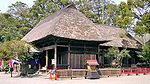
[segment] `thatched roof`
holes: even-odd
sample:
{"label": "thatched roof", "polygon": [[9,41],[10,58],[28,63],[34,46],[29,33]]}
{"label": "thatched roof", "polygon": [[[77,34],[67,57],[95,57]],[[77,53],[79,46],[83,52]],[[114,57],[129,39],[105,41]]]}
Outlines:
{"label": "thatched roof", "polygon": [[[100,45],[106,46],[110,46],[121,47],[134,48],[138,48],[139,46],[139,44],[131,35],[127,34],[125,30],[120,28],[115,27],[102,24],[96,24],[98,29],[99,29],[100,33],[103,32],[101,35],[102,35],[103,39],[109,40],[113,40],[111,41]],[[125,35],[121,38],[120,34],[124,34]]]}
{"label": "thatched roof", "polygon": [[24,36],[22,40],[26,41],[27,42],[32,42],[43,38],[49,35],[51,35],[59,37],[75,39],[80,40],[98,41],[102,41],[103,40],[102,37],[98,31],[95,24],[91,21],[85,16],[80,12],[77,10],[73,4],[71,4],[64,8],[47,17],[43,20],[38,23],[29,33]]}

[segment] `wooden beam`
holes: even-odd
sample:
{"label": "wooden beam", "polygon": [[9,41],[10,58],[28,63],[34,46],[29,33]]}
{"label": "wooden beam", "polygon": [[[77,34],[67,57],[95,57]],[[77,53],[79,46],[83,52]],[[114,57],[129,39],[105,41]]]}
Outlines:
{"label": "wooden beam", "polygon": [[68,47],[68,45],[58,45],[56,46],[63,47]]}
{"label": "wooden beam", "polygon": [[[55,45],[53,45],[49,46],[40,48],[41,51],[46,50],[54,49],[55,47]],[[56,46],[63,47],[69,47],[66,45],[58,45]]]}
{"label": "wooden beam", "polygon": [[54,49],[55,45],[51,45],[53,46],[49,46],[41,48],[40,49],[41,51],[46,50]]}

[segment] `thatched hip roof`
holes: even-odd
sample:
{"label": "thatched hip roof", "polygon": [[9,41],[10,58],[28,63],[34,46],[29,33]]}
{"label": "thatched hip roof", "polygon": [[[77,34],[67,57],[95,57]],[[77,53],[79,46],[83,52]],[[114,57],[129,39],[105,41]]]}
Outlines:
{"label": "thatched hip roof", "polygon": [[68,38],[80,40],[86,40],[101,41],[103,40],[101,34],[99,33],[97,28],[95,24],[91,21],[75,8],[73,4],[71,4],[64,8],[47,17],[35,26],[28,34],[24,36],[22,40],[29,42],[32,42],[43,38],[49,35],[53,35],[54,36]]}

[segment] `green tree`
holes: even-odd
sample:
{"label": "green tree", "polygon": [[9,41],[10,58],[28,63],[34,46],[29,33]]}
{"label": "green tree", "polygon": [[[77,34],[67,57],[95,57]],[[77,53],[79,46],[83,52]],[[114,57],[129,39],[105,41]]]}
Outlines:
{"label": "green tree", "polygon": [[1,13],[0,16],[0,42],[8,41],[18,39],[20,37],[18,33],[17,32],[18,30],[16,26],[16,22],[14,18],[12,17],[13,16],[7,13]]}
{"label": "green tree", "polygon": [[[78,0],[76,1],[75,2],[76,6],[79,10],[81,12],[92,21],[95,23],[102,23],[102,16],[104,19],[103,18],[105,25],[106,23],[106,18],[108,18],[107,13],[106,15],[107,6],[112,3],[115,3],[110,0],[104,0],[104,7],[103,7],[102,6],[102,2],[103,4],[102,0]],[[103,16],[102,9],[103,8],[104,10],[104,14]]]}
{"label": "green tree", "polygon": [[33,21],[32,22],[33,26],[34,26],[42,19],[52,14],[58,10],[72,3],[72,0],[37,0],[33,3],[35,4],[30,8],[30,16],[31,16]]}
{"label": "green tree", "polygon": [[128,4],[133,12],[133,16],[134,18],[133,19],[135,20],[135,24],[134,29],[135,33],[139,35],[142,35],[146,33],[150,33],[150,11],[149,13],[150,9],[150,0],[128,0]]}
{"label": "green tree", "polygon": [[0,42],[15,40],[19,40],[32,29],[33,25],[32,27],[31,17],[30,19],[28,12],[29,14],[28,6],[25,4],[21,2],[16,2],[16,3],[9,6],[9,9],[7,13],[1,13],[0,16],[0,32],[1,30],[0,35]]}
{"label": "green tree", "polygon": [[148,62],[146,63],[150,63],[150,43],[148,44],[143,46],[142,49],[142,53],[139,55],[138,56],[143,60]]}
{"label": "green tree", "polygon": [[117,47],[113,47],[108,49],[108,54],[107,52],[106,57],[110,57],[108,58],[112,59],[116,61],[116,66],[117,68],[121,68],[122,66],[122,61],[124,57],[132,57],[129,55],[129,51],[125,49],[124,49],[120,51]]}
{"label": "green tree", "polygon": [[10,59],[13,59],[14,55],[13,51],[12,53],[11,50],[12,52],[11,42],[7,41],[9,42],[1,43],[0,46],[1,46],[0,49],[0,59],[4,59],[2,60],[6,61]]}
{"label": "green tree", "polygon": [[118,16],[118,12],[117,9],[118,11],[118,6],[115,4],[111,3],[110,5],[109,3],[107,7],[106,5],[106,9],[107,9],[105,13],[106,15],[107,13],[107,17],[105,19],[105,23],[109,25],[117,26],[116,21],[118,20],[116,20]]}
{"label": "green tree", "polygon": [[133,23],[133,21],[132,23],[133,19],[132,14],[132,9],[131,11],[129,6],[127,6],[129,5],[124,2],[121,2],[118,6],[118,8],[116,18],[116,22],[117,26],[119,26],[121,28],[126,28],[124,29],[131,28]]}
{"label": "green tree", "polygon": [[[0,44],[1,48],[0,46],[0,59],[2,59],[6,61],[10,60],[11,59],[18,59],[23,63],[22,67],[23,65],[22,72],[23,73],[27,74],[27,67],[26,69],[27,64],[27,60],[32,57],[34,53],[32,52],[30,52],[32,46],[30,43],[30,45],[23,41],[7,41],[5,42]],[[23,71],[24,70],[26,71]]]}
{"label": "green tree", "polygon": [[19,34],[21,38],[25,35],[33,28],[32,19],[32,18],[29,13],[29,8],[27,4],[20,2],[16,2],[16,3],[9,6],[9,8],[8,12],[11,16],[12,14],[12,16],[16,22],[12,23],[17,25],[14,26],[18,29],[17,31]]}

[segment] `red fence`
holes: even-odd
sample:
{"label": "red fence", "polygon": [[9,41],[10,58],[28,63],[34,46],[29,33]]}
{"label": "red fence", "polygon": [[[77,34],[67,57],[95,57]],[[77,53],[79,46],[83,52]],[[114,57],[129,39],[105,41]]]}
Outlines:
{"label": "red fence", "polygon": [[136,68],[134,69],[130,68],[128,69],[121,69],[120,71],[121,75],[124,74],[129,74],[127,75],[132,74],[145,74],[150,73],[150,68]]}
{"label": "red fence", "polygon": [[[57,70],[62,70],[67,69],[68,65],[57,65]],[[53,65],[49,65],[48,68],[49,69],[54,69],[54,66]]]}

